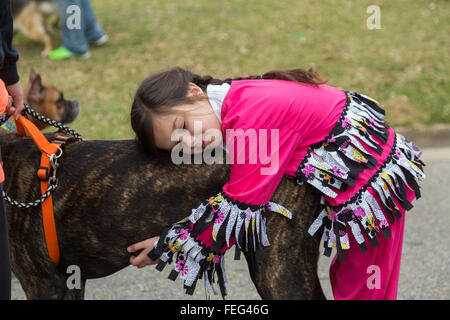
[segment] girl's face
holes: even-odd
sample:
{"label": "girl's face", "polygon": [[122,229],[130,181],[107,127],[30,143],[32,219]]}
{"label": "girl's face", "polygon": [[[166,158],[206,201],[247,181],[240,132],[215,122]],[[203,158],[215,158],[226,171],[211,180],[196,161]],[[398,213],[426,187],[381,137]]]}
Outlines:
{"label": "girl's face", "polygon": [[204,98],[198,100],[191,104],[183,104],[171,107],[171,112],[166,114],[153,114],[152,117],[155,142],[157,148],[170,151],[173,147],[181,142],[185,145],[184,150],[191,154],[204,150],[206,146],[213,148],[219,145],[222,140],[221,125],[211,106],[206,94],[196,84],[189,82],[187,97]]}

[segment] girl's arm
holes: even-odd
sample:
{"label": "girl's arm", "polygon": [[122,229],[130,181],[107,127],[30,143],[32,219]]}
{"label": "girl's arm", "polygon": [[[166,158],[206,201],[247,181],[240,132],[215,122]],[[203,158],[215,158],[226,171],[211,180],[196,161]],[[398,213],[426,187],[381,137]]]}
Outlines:
{"label": "girl's arm", "polygon": [[[228,139],[227,146],[230,153],[234,149],[234,157],[229,157],[235,160],[231,167],[230,179],[218,194],[212,196],[192,211],[191,215],[163,230],[159,239],[155,237],[129,247],[129,251],[144,250],[138,257],[131,257],[130,263],[139,267],[154,263],[160,258],[157,269],[161,271],[167,263],[174,261],[173,268],[169,278],[173,280],[180,274],[188,294],[192,294],[199,278],[204,277],[207,290],[213,292],[212,279],[217,276],[222,295],[226,294],[225,286],[224,253],[235,244],[237,254],[243,250],[258,258],[262,253],[262,247],[270,245],[266,235],[265,220],[265,211],[275,211],[287,216],[290,214],[285,208],[269,201],[280,181],[298,144],[299,137],[296,131],[280,129],[276,135],[267,130],[267,143],[258,135],[253,142],[257,144],[256,153],[265,144],[271,151],[271,157],[270,162],[262,164],[258,155],[256,164],[249,164],[249,156],[245,157],[245,162],[241,164],[236,163],[243,150],[236,135]],[[249,138],[244,145],[247,151],[252,144]],[[244,152],[248,155],[252,152]]]}

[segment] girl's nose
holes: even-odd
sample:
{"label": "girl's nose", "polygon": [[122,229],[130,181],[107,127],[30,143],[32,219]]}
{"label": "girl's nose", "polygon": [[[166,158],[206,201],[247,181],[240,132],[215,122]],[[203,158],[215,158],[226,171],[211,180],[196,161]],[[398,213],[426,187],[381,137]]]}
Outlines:
{"label": "girl's nose", "polygon": [[187,142],[186,145],[192,149],[194,149],[196,148],[201,150],[202,146],[202,136],[191,136],[189,140],[190,140],[188,144]]}

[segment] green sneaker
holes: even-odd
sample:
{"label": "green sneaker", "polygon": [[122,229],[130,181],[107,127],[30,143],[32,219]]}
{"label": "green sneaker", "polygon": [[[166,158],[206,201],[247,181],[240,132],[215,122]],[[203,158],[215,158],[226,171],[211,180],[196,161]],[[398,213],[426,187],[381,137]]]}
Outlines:
{"label": "green sneaker", "polygon": [[89,58],[90,56],[90,52],[88,51],[82,54],[77,54],[69,50],[63,46],[60,47],[49,52],[48,57],[49,59],[54,60],[61,60],[70,58],[74,57],[85,58]]}

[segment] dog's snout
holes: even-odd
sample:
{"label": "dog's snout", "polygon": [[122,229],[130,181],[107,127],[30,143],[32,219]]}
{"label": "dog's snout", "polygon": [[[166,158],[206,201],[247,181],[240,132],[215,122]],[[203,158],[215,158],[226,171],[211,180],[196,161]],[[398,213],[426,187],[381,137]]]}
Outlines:
{"label": "dog's snout", "polygon": [[78,115],[80,111],[80,107],[78,101],[73,99],[69,99],[71,100],[65,100],[65,106],[64,108],[65,110],[61,120],[62,123],[69,123],[75,120]]}
{"label": "dog's snout", "polygon": [[73,107],[79,108],[79,104],[77,100],[72,99],[70,100],[69,101],[70,105]]}

